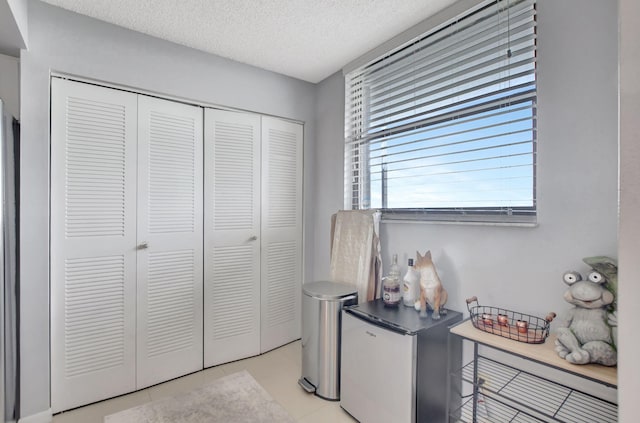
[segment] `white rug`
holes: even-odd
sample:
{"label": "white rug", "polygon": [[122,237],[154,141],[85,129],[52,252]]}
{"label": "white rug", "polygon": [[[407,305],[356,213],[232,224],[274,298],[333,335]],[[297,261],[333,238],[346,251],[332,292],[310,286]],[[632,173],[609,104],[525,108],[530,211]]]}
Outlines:
{"label": "white rug", "polygon": [[243,371],[219,379],[203,387],[190,392],[152,402],[113,414],[104,417],[104,423],[167,423],[182,422],[197,423],[220,422],[230,423],[259,422],[269,423],[273,422],[294,423],[295,421],[255,380],[249,373]]}

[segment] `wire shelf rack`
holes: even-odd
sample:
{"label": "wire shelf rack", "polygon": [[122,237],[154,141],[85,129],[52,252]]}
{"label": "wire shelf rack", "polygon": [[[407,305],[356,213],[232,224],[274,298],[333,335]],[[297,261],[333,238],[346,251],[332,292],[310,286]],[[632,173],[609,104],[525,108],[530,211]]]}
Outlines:
{"label": "wire shelf rack", "polygon": [[[478,390],[476,409],[476,422],[522,422],[546,422],[583,423],[587,422],[610,423],[617,422],[617,405],[576,390],[482,356],[477,357],[477,370],[478,380],[474,380],[474,362],[469,363],[460,370],[462,380],[475,385]],[[458,411],[459,417],[456,421],[473,422],[473,398],[463,404]]]}
{"label": "wire shelf rack", "polygon": [[472,324],[476,328],[483,331],[521,342],[537,344],[544,343],[549,334],[550,322],[555,318],[556,314],[552,312],[547,315],[544,319],[534,316],[502,308],[490,306],[483,306],[479,305],[477,297],[474,296],[466,300]]}
{"label": "wire shelf rack", "polygon": [[[497,400],[491,399],[489,402],[479,405],[479,410],[476,417],[475,423],[500,423],[504,422],[515,423],[544,423],[544,420],[540,420],[521,411],[515,409]],[[458,412],[459,418],[453,421],[459,423],[470,423],[474,422],[473,417],[473,400],[471,399],[464,403]]]}

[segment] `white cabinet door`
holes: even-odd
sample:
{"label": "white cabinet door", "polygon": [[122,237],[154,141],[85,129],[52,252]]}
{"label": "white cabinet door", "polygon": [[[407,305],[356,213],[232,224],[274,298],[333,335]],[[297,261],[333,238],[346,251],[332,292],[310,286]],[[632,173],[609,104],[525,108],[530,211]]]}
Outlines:
{"label": "white cabinet door", "polygon": [[[417,337],[394,332],[370,322],[362,320],[342,310],[340,400],[340,406],[360,422],[381,423],[393,422],[404,423],[412,423],[416,421],[416,365]],[[432,380],[428,382],[442,384],[441,390],[447,386],[443,381]]]}
{"label": "white cabinet door", "polygon": [[269,117],[262,117],[262,174],[261,245],[262,249],[261,268],[261,352],[265,352],[299,338],[301,321],[302,247],[302,154],[303,125]]}
{"label": "white cabinet door", "polygon": [[203,201],[202,196],[203,174],[203,139],[202,108],[139,95],[138,122],[138,221],[137,302],[138,306],[137,333],[137,389],[142,388],[192,372],[203,368],[202,356],[203,350],[202,334],[203,320],[202,300],[203,290]]}
{"label": "white cabinet door", "polygon": [[56,412],[135,390],[136,250],[136,113],[137,95],[53,78],[52,82],[51,111],[51,347],[52,411]]}
{"label": "white cabinet door", "polygon": [[260,354],[260,238],[260,116],[210,109],[205,109],[205,243],[204,330],[204,363],[205,367]]}

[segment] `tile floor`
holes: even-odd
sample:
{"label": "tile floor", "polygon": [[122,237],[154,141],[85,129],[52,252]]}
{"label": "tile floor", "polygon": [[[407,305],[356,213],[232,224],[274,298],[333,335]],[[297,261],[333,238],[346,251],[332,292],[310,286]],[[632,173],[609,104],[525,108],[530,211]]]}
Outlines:
{"label": "tile floor", "polygon": [[338,402],[326,401],[303,391],[297,383],[301,373],[301,348],[300,341],[296,341],[262,355],[214,367],[136,392],[55,415],[52,423],[102,423],[104,416],[151,401],[191,390],[216,379],[244,369],[248,371],[269,394],[277,401],[300,423],[342,422],[349,423],[356,422],[351,416],[341,409]]}

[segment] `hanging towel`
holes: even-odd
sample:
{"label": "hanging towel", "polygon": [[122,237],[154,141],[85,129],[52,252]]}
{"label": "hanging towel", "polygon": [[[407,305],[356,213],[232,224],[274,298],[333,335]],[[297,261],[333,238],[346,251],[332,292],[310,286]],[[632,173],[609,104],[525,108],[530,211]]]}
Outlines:
{"label": "hanging towel", "polygon": [[347,211],[339,211],[333,215],[331,224],[330,277],[332,281],[352,284],[357,287],[359,303],[369,301],[380,297],[381,265],[381,256],[379,234],[380,211],[372,210],[351,210]]}

